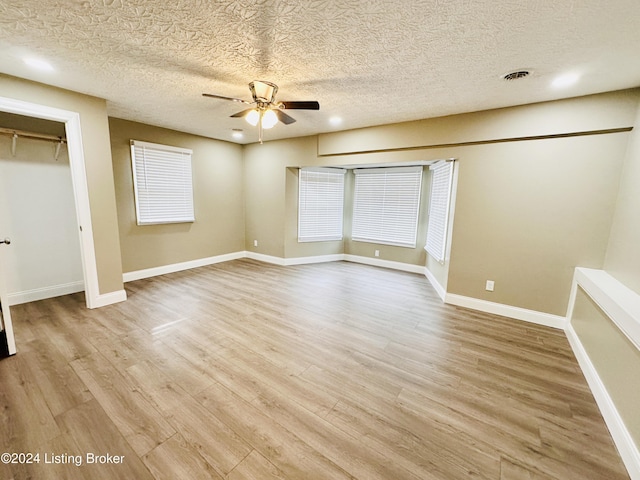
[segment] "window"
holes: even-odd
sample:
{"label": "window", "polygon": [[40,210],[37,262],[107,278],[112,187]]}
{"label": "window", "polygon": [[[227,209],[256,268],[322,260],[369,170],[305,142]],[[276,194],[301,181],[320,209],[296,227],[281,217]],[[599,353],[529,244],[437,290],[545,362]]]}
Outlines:
{"label": "window", "polygon": [[138,225],[191,222],[195,221],[194,214],[191,160],[192,151],[187,149],[131,140],[132,168],[133,172],[136,212]]}
{"label": "window", "polygon": [[450,206],[454,161],[440,161],[430,166],[432,175],[427,236],[425,249],[430,254],[439,262],[443,262],[445,258],[445,253]]}
{"label": "window", "polygon": [[352,235],[352,240],[409,247],[415,247],[417,230],[422,172],[422,167],[397,167],[389,168],[355,169],[355,184]]}
{"label": "window", "polygon": [[345,170],[334,168],[306,168],[300,169],[299,180],[298,236],[298,242],[341,240],[343,235],[344,174]]}

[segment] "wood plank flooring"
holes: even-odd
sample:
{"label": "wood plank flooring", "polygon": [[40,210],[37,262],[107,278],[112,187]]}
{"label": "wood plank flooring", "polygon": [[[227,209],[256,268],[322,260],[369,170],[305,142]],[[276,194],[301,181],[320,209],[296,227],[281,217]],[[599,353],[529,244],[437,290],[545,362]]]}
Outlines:
{"label": "wood plank flooring", "polygon": [[[82,293],[12,307],[19,354],[0,361],[0,452],[40,453],[40,464],[0,464],[0,479],[257,479],[455,480],[460,479],[514,480],[629,479],[563,332],[443,304],[423,276],[343,262],[302,266],[280,267],[249,260],[239,260],[126,284],[129,301],[96,310],[86,310]],[[86,454],[123,456],[122,463],[86,464]],[[83,463],[43,463],[64,454]]]}

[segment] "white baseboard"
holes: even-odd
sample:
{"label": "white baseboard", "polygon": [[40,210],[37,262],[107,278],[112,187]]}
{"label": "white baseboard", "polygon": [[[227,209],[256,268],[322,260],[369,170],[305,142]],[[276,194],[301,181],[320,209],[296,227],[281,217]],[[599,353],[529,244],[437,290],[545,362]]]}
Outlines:
{"label": "white baseboard", "polygon": [[424,273],[424,267],[405,263],[360,256],[345,254],[336,254],[301,257],[294,257],[284,258],[250,252],[245,252],[247,258],[282,266],[302,265],[307,264],[323,263],[337,261],[346,261],[403,271],[422,274]]}
{"label": "white baseboard", "polygon": [[79,282],[73,282],[34,289],[8,294],[7,297],[9,305],[16,305],[55,297],[85,291],[84,281]]}
{"label": "white baseboard", "polygon": [[331,254],[329,255],[314,256],[302,257],[297,257],[287,258],[283,259],[285,266],[296,265],[312,264],[319,263],[324,263],[344,260],[344,254]]}
{"label": "white baseboard", "polygon": [[478,299],[455,294],[447,293],[445,296],[445,303],[503,316],[559,329],[565,329],[568,320],[564,317],[508,305]]}
{"label": "white baseboard", "polygon": [[374,258],[345,254],[336,254],[301,257],[293,257],[285,258],[255,253],[247,251],[245,254],[246,258],[250,258],[256,260],[282,266],[286,266],[310,264],[331,262],[336,261],[346,261],[403,271],[422,274],[424,273],[424,267],[422,266]]}
{"label": "white baseboard", "polygon": [[284,258],[248,251],[241,251],[228,254],[211,257],[185,262],[129,272],[123,274],[123,281],[127,282],[180,271],[237,259],[247,258],[281,266],[288,266],[330,262],[337,261],[347,261],[414,273],[424,274],[425,267],[411,264],[353,255],[339,254]]}
{"label": "white baseboard", "polygon": [[123,282],[127,282],[176,272],[232,260],[243,258],[247,257],[247,252],[241,251],[242,252],[237,252],[215,256],[189,261],[157,267],[124,273],[123,276]]}
{"label": "white baseboard", "polygon": [[343,255],[343,260],[351,262],[386,268],[413,273],[424,274],[425,267],[423,266],[411,264],[368,257],[346,254]]}
{"label": "white baseboard", "polygon": [[436,292],[443,302],[445,302],[446,294],[446,290],[438,281],[432,273],[428,268],[424,267],[424,274],[436,291]]}
{"label": "white baseboard", "polygon": [[98,308],[117,303],[126,301],[127,297],[125,289],[103,294],[98,295],[97,298],[87,300],[87,307],[91,309]]}
{"label": "white baseboard", "polygon": [[246,252],[241,252],[244,254],[244,258],[248,258],[251,259],[281,266],[285,266],[286,259],[279,257],[248,251],[244,251]]}
{"label": "white baseboard", "polygon": [[565,327],[565,333],[588,384],[624,463],[632,480],[640,480],[640,453],[605,387],[578,336],[570,323]]}

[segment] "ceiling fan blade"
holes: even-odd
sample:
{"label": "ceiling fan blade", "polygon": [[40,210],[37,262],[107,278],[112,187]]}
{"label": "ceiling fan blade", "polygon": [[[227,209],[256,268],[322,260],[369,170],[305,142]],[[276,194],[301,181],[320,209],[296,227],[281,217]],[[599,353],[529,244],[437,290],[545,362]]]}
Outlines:
{"label": "ceiling fan blade", "polygon": [[217,99],[228,100],[241,103],[250,104],[252,103],[238,98],[222,96],[213,94],[203,93],[202,95],[206,97],[215,98]]}
{"label": "ceiling fan blade", "polygon": [[282,111],[277,109],[273,109],[274,112],[278,118],[278,120],[287,125],[294,123],[296,120]]}
{"label": "ceiling fan blade", "polygon": [[255,110],[253,109],[248,109],[236,113],[230,116],[232,118],[237,118],[246,116],[250,111]]}
{"label": "ceiling fan blade", "polygon": [[315,101],[284,101],[280,103],[282,108],[289,109],[298,109],[315,110],[319,110],[320,108],[319,102]]}

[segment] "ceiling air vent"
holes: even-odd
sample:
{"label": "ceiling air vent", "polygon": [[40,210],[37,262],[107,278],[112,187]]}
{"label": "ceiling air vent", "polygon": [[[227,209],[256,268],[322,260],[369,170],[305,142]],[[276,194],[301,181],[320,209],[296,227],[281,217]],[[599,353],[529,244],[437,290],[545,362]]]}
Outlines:
{"label": "ceiling air vent", "polygon": [[517,70],[519,71],[515,71],[504,74],[501,78],[507,81],[511,81],[521,79],[526,77],[530,75],[530,71],[526,70]]}

